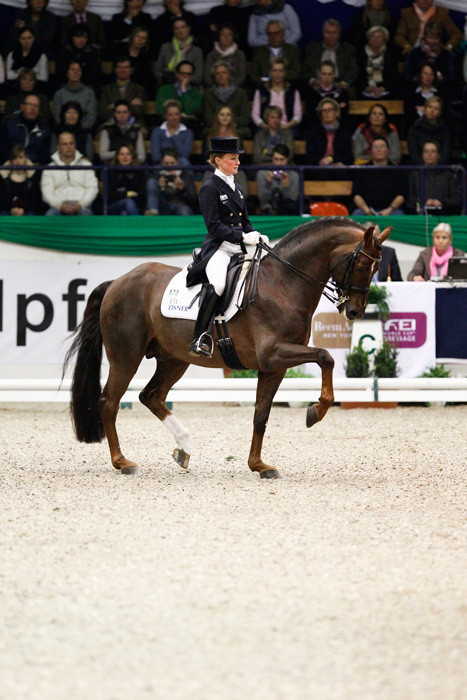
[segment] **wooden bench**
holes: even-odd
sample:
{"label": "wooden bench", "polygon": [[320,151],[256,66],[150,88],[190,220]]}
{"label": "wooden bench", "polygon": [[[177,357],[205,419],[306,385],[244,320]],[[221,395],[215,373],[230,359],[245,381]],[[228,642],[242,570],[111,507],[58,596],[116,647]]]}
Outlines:
{"label": "wooden bench", "polygon": [[349,103],[349,115],[367,115],[370,109],[376,102],[385,106],[390,115],[404,115],[404,102],[400,100],[352,100]]}
{"label": "wooden bench", "polygon": [[[350,196],[352,189],[352,180],[346,181],[304,181],[304,192],[305,196],[326,196],[330,197],[343,196]],[[257,196],[258,194],[257,183],[254,181],[248,181],[247,186],[248,196]],[[202,181],[195,181],[195,188],[198,193],[203,183]]]}

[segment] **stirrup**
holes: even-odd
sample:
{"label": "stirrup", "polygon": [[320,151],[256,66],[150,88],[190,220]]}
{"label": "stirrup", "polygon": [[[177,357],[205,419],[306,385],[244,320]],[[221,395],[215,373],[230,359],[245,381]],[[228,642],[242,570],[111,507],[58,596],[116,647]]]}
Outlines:
{"label": "stirrup", "polygon": [[[189,354],[192,356],[202,356],[211,359],[214,349],[214,342],[212,336],[207,332],[203,332],[198,338],[193,340],[190,346]],[[210,350],[207,340],[204,340],[205,336],[210,341],[211,345]]]}

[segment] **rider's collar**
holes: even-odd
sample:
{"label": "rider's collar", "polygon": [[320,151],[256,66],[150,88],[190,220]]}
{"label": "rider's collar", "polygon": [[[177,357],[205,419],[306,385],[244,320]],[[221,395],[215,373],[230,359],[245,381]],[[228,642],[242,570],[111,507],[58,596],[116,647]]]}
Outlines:
{"label": "rider's collar", "polygon": [[235,191],[235,184],[234,175],[225,175],[220,169],[216,169],[214,173],[214,175],[218,176],[220,178],[230,186],[233,191]]}

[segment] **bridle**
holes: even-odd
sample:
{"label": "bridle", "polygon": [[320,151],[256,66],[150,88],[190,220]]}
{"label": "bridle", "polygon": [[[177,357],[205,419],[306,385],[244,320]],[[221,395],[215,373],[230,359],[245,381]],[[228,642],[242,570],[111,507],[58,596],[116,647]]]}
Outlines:
{"label": "bridle", "polygon": [[331,276],[336,268],[346,262],[346,265],[342,279],[339,283],[333,279],[325,283],[312,275],[306,273],[282,258],[269,246],[260,240],[258,247],[266,251],[272,257],[280,262],[310,284],[317,283],[323,287],[323,295],[338,307],[348,300],[350,292],[365,294],[369,293],[370,287],[360,287],[353,285],[351,279],[355,263],[359,254],[363,255],[377,263],[381,262],[381,257],[374,257],[362,250],[364,239],[362,239],[353,251],[334,264],[330,269]]}

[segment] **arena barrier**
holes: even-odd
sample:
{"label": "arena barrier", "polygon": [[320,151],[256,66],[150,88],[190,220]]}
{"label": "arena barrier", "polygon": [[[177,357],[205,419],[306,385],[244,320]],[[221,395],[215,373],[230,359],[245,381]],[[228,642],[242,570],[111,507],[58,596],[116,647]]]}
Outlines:
{"label": "arena barrier", "polygon": [[[335,402],[366,402],[370,401],[407,403],[444,402],[467,403],[467,378],[443,378],[382,379],[374,378],[338,378],[334,380]],[[167,401],[172,403],[185,402],[238,402],[255,403],[257,379],[251,378],[194,378],[183,379],[176,383],[169,393]],[[58,378],[42,379],[16,379],[0,379],[0,403],[14,402],[43,403],[67,403],[70,399],[70,379],[65,379],[62,384]],[[321,387],[321,380],[316,378],[288,378],[283,380],[274,398],[275,403],[310,403],[318,400]],[[147,378],[133,380],[122,399],[122,403],[139,402],[138,395],[148,381]]]}

